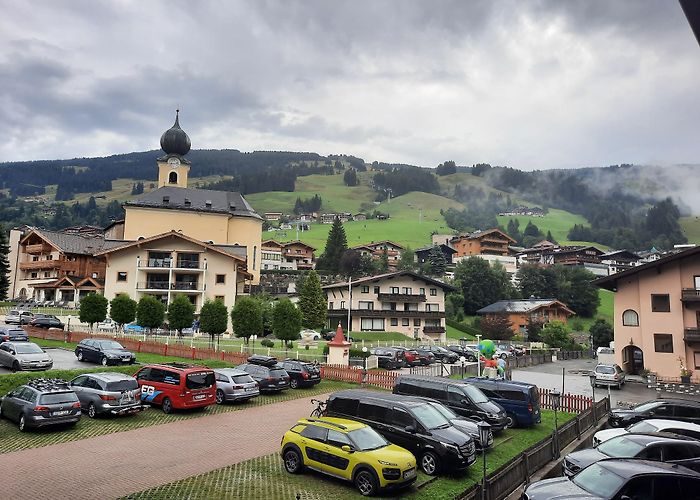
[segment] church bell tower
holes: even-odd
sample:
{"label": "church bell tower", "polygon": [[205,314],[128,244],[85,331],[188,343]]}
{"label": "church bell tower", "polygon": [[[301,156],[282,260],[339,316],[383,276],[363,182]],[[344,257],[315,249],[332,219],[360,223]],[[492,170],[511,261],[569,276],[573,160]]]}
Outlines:
{"label": "church bell tower", "polygon": [[180,128],[179,121],[179,108],[176,112],[176,119],[174,125],[163,133],[160,140],[161,147],[165,155],[157,159],[159,172],[158,179],[158,189],[165,186],[187,188],[190,163],[184,156],[188,153],[191,147],[191,141],[187,134]]}

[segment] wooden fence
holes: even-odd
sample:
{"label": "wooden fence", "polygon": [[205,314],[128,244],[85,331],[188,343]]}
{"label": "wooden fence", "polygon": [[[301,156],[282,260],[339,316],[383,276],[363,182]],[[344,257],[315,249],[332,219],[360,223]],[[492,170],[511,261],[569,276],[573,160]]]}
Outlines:
{"label": "wooden fence", "polygon": [[[592,404],[592,398],[586,396],[567,393],[565,393],[560,395],[560,401],[559,410],[574,413],[581,413],[590,408]],[[540,406],[545,409],[554,409],[553,400],[550,389],[539,388],[540,402]]]}

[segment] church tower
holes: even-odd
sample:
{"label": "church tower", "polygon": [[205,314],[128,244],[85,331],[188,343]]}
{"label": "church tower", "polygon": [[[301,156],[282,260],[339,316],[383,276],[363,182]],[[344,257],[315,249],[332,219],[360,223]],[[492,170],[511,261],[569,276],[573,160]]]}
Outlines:
{"label": "church tower", "polygon": [[174,125],[169,129],[164,132],[160,139],[160,145],[165,155],[157,159],[159,172],[158,179],[158,187],[174,187],[187,188],[190,163],[184,156],[188,153],[191,147],[191,141],[187,134],[180,128],[179,121],[179,108],[176,112],[176,119]]}

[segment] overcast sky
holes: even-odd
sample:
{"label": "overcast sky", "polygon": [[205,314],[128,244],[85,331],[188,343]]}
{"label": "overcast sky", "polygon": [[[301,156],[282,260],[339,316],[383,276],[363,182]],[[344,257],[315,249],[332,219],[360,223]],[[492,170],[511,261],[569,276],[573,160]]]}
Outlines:
{"label": "overcast sky", "polygon": [[159,148],[159,135],[173,123],[175,108],[181,107],[181,126],[191,137],[193,148],[235,148],[243,151],[282,150],[353,154],[363,159],[434,166],[450,158],[463,165],[484,162],[526,169],[607,165],[621,163],[697,163],[700,155],[700,50],[678,3],[674,0],[484,1],[212,1],[0,1],[0,161],[98,156]]}

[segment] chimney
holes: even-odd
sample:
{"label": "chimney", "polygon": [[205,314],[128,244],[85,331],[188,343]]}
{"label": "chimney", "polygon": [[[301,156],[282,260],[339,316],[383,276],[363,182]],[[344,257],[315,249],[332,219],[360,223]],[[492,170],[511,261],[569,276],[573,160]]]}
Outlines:
{"label": "chimney", "polygon": [[229,203],[229,208],[231,212],[236,211],[236,207],[235,204],[231,203],[230,205]]}

